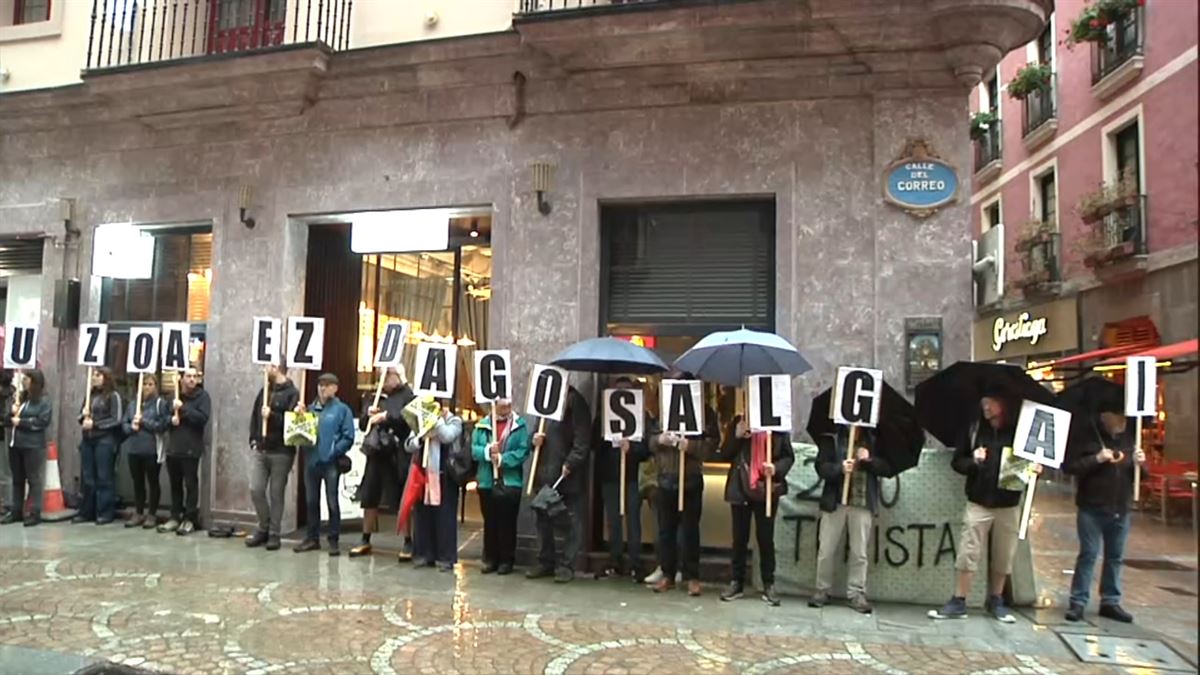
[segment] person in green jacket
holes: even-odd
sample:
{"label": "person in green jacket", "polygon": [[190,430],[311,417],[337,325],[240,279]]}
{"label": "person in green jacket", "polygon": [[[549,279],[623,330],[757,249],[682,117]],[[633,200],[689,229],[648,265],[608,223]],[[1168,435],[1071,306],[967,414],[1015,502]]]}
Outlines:
{"label": "person in green jacket", "polygon": [[[13,504],[8,514],[0,522],[5,524],[22,521],[26,527],[37,525],[40,521],[45,476],[47,443],[46,432],[52,422],[52,409],[50,400],[45,391],[45,379],[41,370],[31,370],[23,373],[23,395],[12,405],[10,422],[13,429],[12,445],[4,450],[8,453],[12,474]],[[28,485],[31,506],[28,513],[21,517]]]}
{"label": "person in green jacket", "polygon": [[[515,414],[510,400],[502,399],[495,402],[492,414],[479,421],[474,428],[472,439],[472,455],[478,463],[477,487],[484,524],[483,559],[482,573],[512,574],[515,558],[517,525],[523,482],[523,465],[530,453],[532,436],[525,419]],[[494,467],[499,465],[499,481],[495,481]]]}

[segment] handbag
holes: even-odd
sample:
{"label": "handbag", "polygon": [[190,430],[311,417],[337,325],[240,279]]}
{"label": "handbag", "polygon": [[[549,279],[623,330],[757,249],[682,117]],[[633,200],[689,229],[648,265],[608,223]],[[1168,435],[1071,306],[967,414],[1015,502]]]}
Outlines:
{"label": "handbag", "polygon": [[464,486],[477,476],[478,464],[472,455],[470,448],[463,443],[460,438],[453,446],[448,454],[448,465],[446,469],[452,480],[460,487]]}
{"label": "handbag", "polygon": [[340,455],[335,458],[336,467],[339,474],[348,474],[352,469],[352,461],[348,455]]}
{"label": "handbag", "polygon": [[365,436],[361,445],[361,449],[364,455],[370,456],[383,451],[395,449],[396,443],[395,435],[389,430],[379,425],[374,425]]}
{"label": "handbag", "polygon": [[284,414],[284,441],[287,446],[312,446],[316,444],[318,428],[318,417],[316,413],[310,412],[298,413],[290,410]]}

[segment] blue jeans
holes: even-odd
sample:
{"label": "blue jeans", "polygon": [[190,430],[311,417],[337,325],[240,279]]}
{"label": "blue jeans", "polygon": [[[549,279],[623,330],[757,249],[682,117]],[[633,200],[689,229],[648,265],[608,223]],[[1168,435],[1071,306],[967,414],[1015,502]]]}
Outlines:
{"label": "blue jeans", "polygon": [[113,519],[115,508],[115,444],[111,435],[105,434],[98,437],[83,439],[80,445],[81,469],[81,498],[80,515],[89,520],[102,519]]}
{"label": "blue jeans", "polygon": [[[637,481],[626,482],[625,509],[624,520],[620,515],[619,503],[620,495],[619,482],[606,482],[601,485],[605,516],[609,526],[609,550],[612,561],[620,567],[627,560],[630,569],[641,572],[641,553],[642,545],[641,522],[641,502]],[[628,557],[626,560],[622,553],[622,548],[626,548]],[[628,538],[623,537],[627,530]]]}
{"label": "blue jeans", "polygon": [[321,485],[323,481],[329,519],[328,526],[328,539],[332,542],[336,542],[340,534],[340,509],[338,497],[338,490],[340,475],[335,463],[319,464],[314,467],[307,467],[304,474],[307,517],[307,539],[315,541],[320,539],[320,511]]}
{"label": "blue jeans", "polygon": [[1071,585],[1070,604],[1084,606],[1088,604],[1096,559],[1103,544],[1103,561],[1100,587],[1101,605],[1118,605],[1121,599],[1120,578],[1123,563],[1123,554],[1129,527],[1129,513],[1117,514],[1091,509],[1079,509],[1077,516],[1077,534],[1080,546]]}

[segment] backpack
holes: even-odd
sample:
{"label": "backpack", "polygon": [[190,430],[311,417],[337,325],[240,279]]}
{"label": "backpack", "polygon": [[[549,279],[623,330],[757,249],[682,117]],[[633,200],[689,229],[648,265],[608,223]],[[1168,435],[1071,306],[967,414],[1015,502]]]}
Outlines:
{"label": "backpack", "polygon": [[465,442],[463,438],[466,434],[462,434],[454,443],[453,447],[448,451],[448,465],[444,468],[454,482],[461,487],[477,477],[478,464],[472,454],[470,444]]}

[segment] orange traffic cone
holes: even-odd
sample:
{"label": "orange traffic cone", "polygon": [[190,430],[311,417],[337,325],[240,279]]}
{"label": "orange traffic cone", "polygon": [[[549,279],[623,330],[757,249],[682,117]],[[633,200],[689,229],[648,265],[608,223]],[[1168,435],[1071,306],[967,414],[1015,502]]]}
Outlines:
{"label": "orange traffic cone", "polygon": [[74,516],[74,512],[67,510],[61,486],[61,480],[59,470],[57,446],[56,442],[49,442],[47,450],[47,457],[45,469],[45,483],[43,499],[42,519],[46,521],[59,521],[66,520]]}

